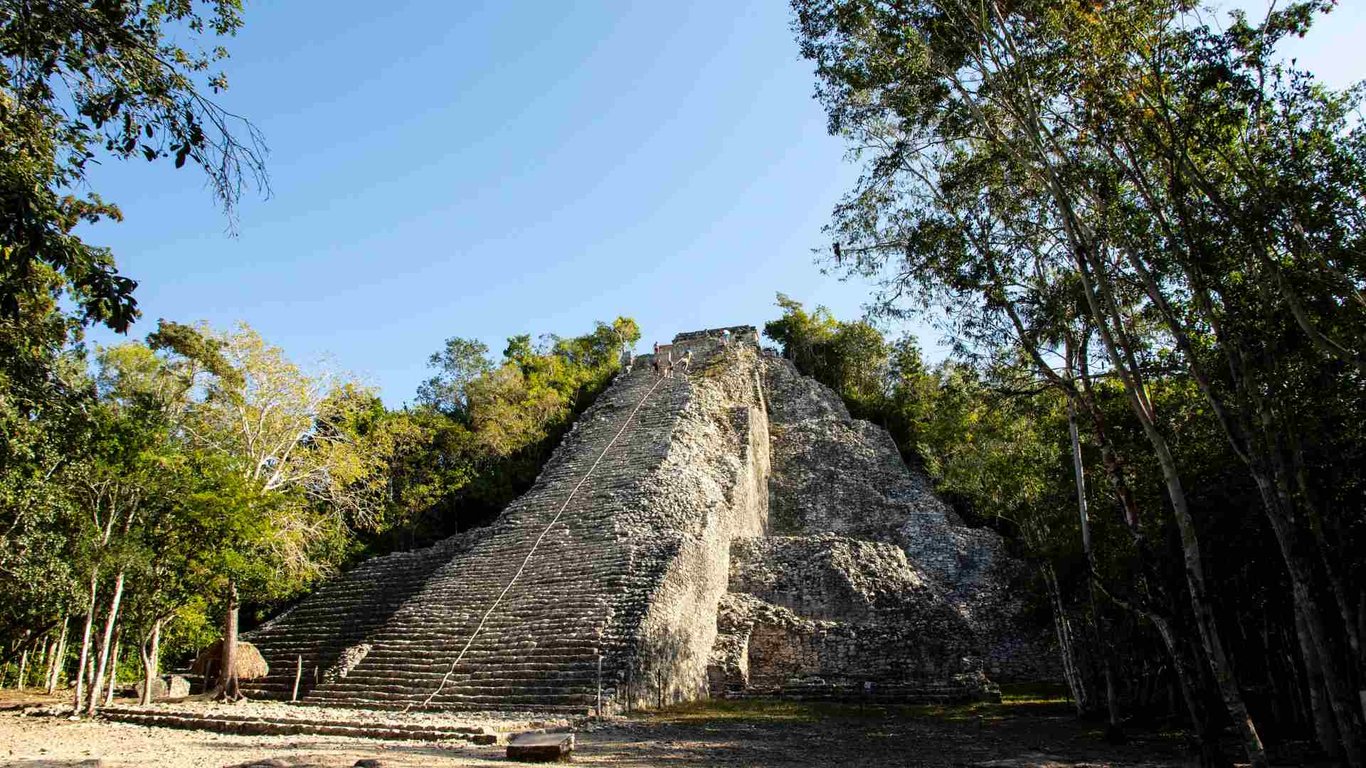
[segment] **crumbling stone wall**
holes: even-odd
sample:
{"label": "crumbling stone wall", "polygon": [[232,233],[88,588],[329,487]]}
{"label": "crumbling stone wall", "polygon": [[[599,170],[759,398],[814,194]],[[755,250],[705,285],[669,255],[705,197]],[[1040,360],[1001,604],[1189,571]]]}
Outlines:
{"label": "crumbling stone wall", "polygon": [[692,342],[704,339],[711,339],[720,340],[726,331],[730,332],[732,342],[738,344],[749,344],[758,347],[759,337],[757,327],[750,325],[740,325],[727,327],[680,333],[675,336],[674,342]]}
{"label": "crumbling stone wall", "polygon": [[666,570],[646,602],[647,608],[616,696],[617,704],[636,706],[695,699],[708,695],[707,668],[717,632],[717,605],[728,589],[730,545],[735,537],[760,535],[766,529],[768,508],[769,438],[759,379],[759,360],[753,345],[718,351],[712,338],[697,336],[674,345],[702,344],[713,353],[694,368],[691,401],[680,415],[668,455],[654,474],[645,500],[632,511],[639,538],[662,538],[670,553]]}
{"label": "crumbling stone wall", "polygon": [[[933,491],[927,476],[905,464],[888,432],[868,422],[852,419],[836,392],[797,372],[790,362],[769,355],[764,361],[763,378],[772,438],[770,494],[770,532],[791,537],[817,537],[812,544],[779,547],[736,544],[731,588],[790,609],[800,617],[864,624],[861,638],[882,638],[842,657],[851,661],[825,667],[827,677],[861,676],[909,679],[917,674],[972,677],[984,673],[999,681],[1056,677],[1047,633],[1022,621],[1023,606],[1014,592],[1023,573],[1021,564],[1007,555],[1002,539],[989,529],[969,528]],[[853,615],[845,584],[879,583],[905,605],[902,609]],[[953,647],[930,648],[943,659],[938,671],[920,653],[935,644],[935,635],[951,631],[964,640]],[[806,575],[775,593],[755,572],[775,579],[795,568]],[[815,544],[826,557],[797,568],[793,547],[809,553]],[[900,551],[906,566],[886,560],[892,550]],[[827,535],[842,537],[849,543],[835,548]],[[889,605],[887,596],[867,604]]]}
{"label": "crumbling stone wall", "polygon": [[781,693],[794,688],[808,695],[817,689],[862,694],[866,686],[918,695],[953,687],[964,698],[988,697],[992,694],[977,657],[972,629],[925,574],[895,545],[826,534],[809,536],[736,539],[731,548],[731,590],[719,620],[724,640],[717,645],[710,674],[714,694]]}

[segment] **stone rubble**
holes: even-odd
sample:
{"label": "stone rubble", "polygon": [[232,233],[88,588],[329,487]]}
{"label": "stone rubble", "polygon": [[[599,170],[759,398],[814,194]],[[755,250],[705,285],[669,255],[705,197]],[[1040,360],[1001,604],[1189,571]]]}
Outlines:
{"label": "stone rubble", "polygon": [[[179,675],[154,677],[152,681],[152,700],[177,699],[186,697],[191,694],[191,686],[189,681],[186,677]],[[146,681],[139,679],[135,685],[135,694],[141,699]]]}
{"label": "stone rubble", "polygon": [[[732,550],[732,589],[793,609],[798,614],[843,622],[858,639],[843,644],[828,632],[821,635],[819,677],[859,689],[958,680],[990,697],[993,688],[980,682],[1057,679],[1047,633],[1027,625],[1014,586],[1023,573],[1022,565],[1008,556],[1003,540],[989,529],[969,527],[935,494],[925,473],[906,465],[890,435],[882,428],[851,416],[836,392],[797,371],[790,362],[770,355],[764,359],[763,377],[772,437],[770,493],[770,534],[788,536],[760,544],[737,541]],[[798,644],[815,640],[794,635],[782,642]]]}

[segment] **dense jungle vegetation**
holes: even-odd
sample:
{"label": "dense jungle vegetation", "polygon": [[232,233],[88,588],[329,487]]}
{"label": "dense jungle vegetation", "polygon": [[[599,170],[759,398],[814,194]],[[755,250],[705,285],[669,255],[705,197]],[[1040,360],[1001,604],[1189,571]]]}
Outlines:
{"label": "dense jungle vegetation", "polygon": [[[88,351],[80,346],[48,350],[52,389],[36,413],[9,412],[11,471],[5,472],[6,527],[0,577],[11,676],[23,676],[30,665],[49,689],[59,684],[63,644],[78,648],[76,669],[93,668],[92,690],[98,693],[121,648],[142,651],[147,675],[154,675],[160,653],[182,654],[212,641],[221,615],[235,632],[239,606],[275,607],[359,557],[421,545],[486,522],[531,484],[559,438],[616,372],[621,348],[640,336],[633,321],[621,318],[575,338],[513,336],[498,363],[481,343],[453,337],[429,361],[435,370],[410,408],[387,410],[376,394],[345,375],[302,368],[244,324],[230,332],[165,322],[147,340]],[[86,680],[73,676],[80,700]]]}
{"label": "dense jungle vegetation", "polygon": [[[223,110],[207,96],[228,85],[212,68],[227,52],[212,42],[230,36],[241,24],[241,2],[93,3],[0,2],[0,206],[0,644],[0,682],[45,686],[73,684],[76,709],[93,712],[113,689],[120,658],[140,656],[148,680],[163,656],[180,659],[224,631],[232,655],[241,607],[276,607],[327,574],[365,554],[418,546],[488,520],[528,486],[560,436],[616,372],[620,349],[639,340],[635,323],[623,317],[573,338],[516,336],[496,361],[480,342],[452,337],[430,360],[434,372],[408,409],[387,410],[374,392],[342,373],[300,365],[245,325],[225,330],[161,320],[145,341],[89,349],[82,329],[97,323],[124,333],[138,316],[134,280],[119,274],[111,252],[83,240],[76,227],[120,217],[118,209],[87,189],[86,168],[103,156],[198,166],[230,218],[244,188],[266,184],[262,142],[254,127]],[[232,696],[236,680],[221,682]]]}
{"label": "dense jungle vegetation", "polygon": [[[868,347],[867,330],[816,319],[815,342],[793,334],[794,356],[838,385],[859,411],[885,420],[949,491],[981,515],[1006,517],[1054,593],[1069,679],[1082,706],[1105,710],[1113,726],[1154,705],[1186,716],[1211,762],[1221,760],[1217,735],[1226,726],[1238,737],[1237,758],[1266,765],[1265,744],[1308,733],[1326,754],[1353,766],[1366,763],[1363,556],[1363,396],[1366,392],[1366,135],[1361,126],[1361,89],[1331,91],[1277,52],[1335,6],[1327,0],[1275,4],[1259,19],[1236,13],[1227,21],[1193,3],[1147,0],[1134,2],[793,0],[794,27],[803,55],[815,65],[818,99],[864,173],[834,211],[826,260],[833,270],[879,282],[873,313],[893,318],[919,312],[936,322],[954,344],[956,358],[925,382],[878,384],[873,370],[896,370],[905,353],[896,348],[887,365],[843,351]],[[804,327],[794,307],[785,326]]]}
{"label": "dense jungle vegetation", "polygon": [[[970,521],[999,529],[1035,570],[1039,607],[1053,617],[1063,672],[1081,716],[1104,718],[1116,739],[1127,729],[1175,723],[1190,730],[1205,762],[1268,764],[1267,747],[1308,740],[1328,759],[1366,766],[1366,571],[1362,468],[1366,460],[1366,146],[1358,89],[1331,91],[1278,53],[1284,39],[1305,34],[1335,6],[1330,0],[1280,3],[1260,19],[1236,15],[1226,24],[1187,0],[911,0],[793,0],[793,33],[816,71],[817,97],[864,172],[833,213],[826,267],[879,285],[866,319],[841,319],[783,296],[766,333],[800,369],[837,389],[856,415],[880,423]],[[640,338],[635,322],[621,317],[571,338],[513,336],[498,359],[480,342],[454,337],[431,357],[433,373],[409,407],[393,409],[348,375],[300,364],[245,325],[226,329],[162,320],[144,340],[90,348],[82,330],[99,324],[124,333],[139,315],[133,281],[81,233],[120,212],[85,185],[86,165],[108,157],[170,163],[202,171],[229,217],[243,190],[268,183],[256,129],[214,105],[220,40],[243,24],[239,0],[157,3],[0,0],[0,547],[0,683],[72,688],[78,709],[96,710],[118,676],[141,677],[236,628],[238,611],[270,611],[362,555],[417,546],[490,520],[530,483],[564,431],[617,371],[617,351]],[[914,339],[884,334],[908,316],[932,323],[953,345],[950,360],[927,366]]]}

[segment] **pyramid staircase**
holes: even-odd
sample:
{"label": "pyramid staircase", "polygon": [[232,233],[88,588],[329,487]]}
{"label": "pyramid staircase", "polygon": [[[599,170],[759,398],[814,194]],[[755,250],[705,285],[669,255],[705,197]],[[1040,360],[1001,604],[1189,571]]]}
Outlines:
{"label": "pyramid staircase", "polygon": [[[679,536],[663,530],[646,537],[625,529],[622,521],[634,517],[669,449],[673,428],[692,393],[688,377],[659,378],[645,360],[607,389],[574,426],[543,471],[533,489],[510,505],[492,526],[451,538],[428,549],[370,560],[246,637],[261,649],[271,668],[270,676],[249,684],[248,695],[289,700],[298,668],[304,670],[299,696],[304,703],[351,707],[586,712],[596,704],[600,677],[609,698],[629,675],[632,647],[654,591],[678,549]],[[695,369],[717,350],[714,339],[694,340]],[[525,568],[504,598],[497,600],[525,560]],[[474,632],[496,600],[498,604],[478,632]]]}

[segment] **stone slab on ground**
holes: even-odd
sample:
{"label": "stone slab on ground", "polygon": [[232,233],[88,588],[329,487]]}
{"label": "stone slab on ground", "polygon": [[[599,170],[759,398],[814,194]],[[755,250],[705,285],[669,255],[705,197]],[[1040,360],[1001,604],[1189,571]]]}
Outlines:
{"label": "stone slab on ground", "polygon": [[463,742],[479,745],[491,745],[505,742],[509,734],[523,731],[568,728],[569,720],[534,718],[521,714],[497,713],[475,713],[457,718],[429,713],[404,713],[311,707],[257,702],[240,705],[229,705],[206,702],[184,702],[179,706],[115,707],[102,710],[104,719],[133,724],[247,735],[295,735],[340,736],[402,741]]}
{"label": "stone slab on ground", "polygon": [[528,733],[516,735],[509,741],[506,752],[508,759],[523,762],[568,762],[571,758],[574,747],[574,735],[567,733]]}
{"label": "stone slab on ground", "polygon": [[[289,761],[279,757],[267,757],[260,760],[251,760],[233,765],[229,764],[227,768],[333,768],[326,764],[318,763],[312,763],[306,760],[296,760],[291,757]],[[352,764],[350,768],[381,768],[385,765],[369,757],[363,757]]]}
{"label": "stone slab on ground", "polygon": [[1040,753],[1032,753],[1017,757],[979,762],[971,764],[970,768],[1105,768],[1105,764],[1092,762],[1076,762],[1061,758]]}
{"label": "stone slab on ground", "polygon": [[282,760],[278,757],[267,757],[262,760],[251,760],[233,765],[228,765],[224,768],[326,768],[325,765],[296,760]]}

